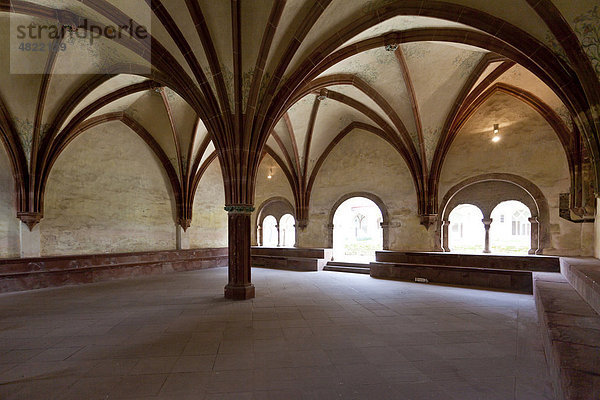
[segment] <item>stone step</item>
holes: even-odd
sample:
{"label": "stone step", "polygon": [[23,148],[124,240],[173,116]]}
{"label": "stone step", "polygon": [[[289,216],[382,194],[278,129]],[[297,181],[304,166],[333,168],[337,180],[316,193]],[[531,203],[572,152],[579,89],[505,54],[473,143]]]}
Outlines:
{"label": "stone step", "polygon": [[383,262],[415,264],[455,266],[479,268],[509,270],[519,270],[541,272],[560,272],[560,261],[559,257],[551,256],[539,256],[533,255],[529,256],[503,255],[464,254],[437,252],[412,252],[390,251],[376,251],[376,262]]}
{"label": "stone step", "polygon": [[593,258],[561,258],[561,271],[563,276],[587,303],[600,315],[600,260]]}
{"label": "stone step", "polygon": [[344,266],[348,267],[352,266],[357,267],[368,268],[370,267],[370,263],[347,262],[337,261],[330,261],[326,264],[329,266]]}
{"label": "stone step", "polygon": [[358,263],[344,262],[330,261],[322,270],[329,271],[365,274],[370,274],[370,268],[369,264]]}
{"label": "stone step", "polygon": [[456,266],[432,265],[401,263],[372,262],[370,266],[370,275],[375,278],[391,279],[415,282],[416,278],[426,278],[429,283],[468,286],[485,289],[503,290],[532,294],[532,273],[528,271]]}
{"label": "stone step", "polygon": [[573,399],[600,399],[600,316],[578,293],[561,274],[553,273],[534,273],[534,294],[539,321],[541,328],[544,347],[552,378],[556,399],[560,400]]}

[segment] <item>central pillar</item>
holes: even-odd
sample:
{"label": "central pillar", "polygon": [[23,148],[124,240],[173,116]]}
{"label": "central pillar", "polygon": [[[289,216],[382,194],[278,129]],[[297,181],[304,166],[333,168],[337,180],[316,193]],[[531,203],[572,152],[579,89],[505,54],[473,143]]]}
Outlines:
{"label": "central pillar", "polygon": [[255,287],[251,283],[251,214],[254,210],[254,207],[247,205],[234,205],[224,207],[228,213],[229,249],[229,281],[224,291],[225,298],[236,300],[243,300],[250,299],[255,297]]}
{"label": "central pillar", "polygon": [[490,246],[490,236],[489,231],[493,220],[491,218],[489,219],[483,219],[482,221],[484,225],[485,233],[485,246],[483,252],[484,253],[491,253]]}

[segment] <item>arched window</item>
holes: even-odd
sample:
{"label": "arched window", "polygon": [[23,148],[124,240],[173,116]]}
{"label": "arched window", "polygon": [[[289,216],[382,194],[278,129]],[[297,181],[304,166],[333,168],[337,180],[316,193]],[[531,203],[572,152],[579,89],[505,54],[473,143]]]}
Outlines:
{"label": "arched window", "polygon": [[280,238],[280,245],[287,247],[294,247],[295,243],[295,221],[294,217],[290,214],[285,214],[280,220],[279,226]]}
{"label": "arched window", "polygon": [[383,234],[381,223],[383,219],[381,210],[372,200],[362,197],[352,197],[342,202],[335,211],[333,222],[333,257],[335,261],[369,262],[374,260],[375,256],[375,251],[383,249]]}
{"label": "arched window", "polygon": [[[295,227],[294,206],[286,199],[282,197],[272,197],[261,204],[258,208],[256,214],[256,243],[260,246],[272,247],[275,246],[284,246],[293,247],[295,244]],[[275,222],[271,219],[264,221],[270,216]],[[273,230],[273,225],[275,228],[276,234]],[[279,226],[276,225],[279,220]]]}
{"label": "arched window", "polygon": [[485,231],[483,223],[483,214],[479,208],[470,204],[460,204],[453,209],[449,216],[450,221],[448,242],[450,250],[454,252],[471,253],[482,253],[484,249],[485,239]]}
{"label": "arched window", "polygon": [[278,239],[277,220],[272,215],[268,215],[263,221],[262,227],[263,241],[262,245],[268,247],[276,247],[278,244]]}
{"label": "arched window", "polygon": [[527,254],[531,246],[531,225],[529,221],[531,213],[528,207],[519,201],[511,200],[502,202],[495,207],[491,214],[492,223],[490,229],[490,249],[493,253],[514,254]]}
{"label": "arched window", "polygon": [[[492,173],[472,177],[461,182],[450,189],[444,197],[440,205],[442,212],[440,235],[441,249],[445,251],[453,250],[449,243],[452,227],[455,231],[461,227],[451,226],[453,221],[449,217],[449,213],[460,204],[476,204],[482,211],[486,219],[492,219],[489,228],[489,251],[504,252],[511,249],[500,249],[499,239],[510,236],[514,239],[522,238],[523,242],[517,246],[522,248],[519,253],[528,248],[527,254],[542,254],[544,247],[550,245],[549,240],[550,216],[548,203],[542,191],[530,181],[517,175],[502,173]],[[511,210],[499,206],[506,202],[517,202],[525,206],[520,208],[520,212],[516,213],[517,209]],[[523,243],[527,237],[531,240],[528,244]],[[507,235],[500,235],[501,231]]]}

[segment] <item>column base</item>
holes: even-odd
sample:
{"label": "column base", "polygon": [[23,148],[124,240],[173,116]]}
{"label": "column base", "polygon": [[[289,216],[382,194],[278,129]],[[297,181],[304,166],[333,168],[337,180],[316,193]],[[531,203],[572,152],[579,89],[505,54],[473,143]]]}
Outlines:
{"label": "column base", "polygon": [[244,300],[251,299],[255,297],[255,288],[253,284],[241,285],[240,286],[236,285],[228,285],[224,289],[224,297],[228,299],[235,300]]}

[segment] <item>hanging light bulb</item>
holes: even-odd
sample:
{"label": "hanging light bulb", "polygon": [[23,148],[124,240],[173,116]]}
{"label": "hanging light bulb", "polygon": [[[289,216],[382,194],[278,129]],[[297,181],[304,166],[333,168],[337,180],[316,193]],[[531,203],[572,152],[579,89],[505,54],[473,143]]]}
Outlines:
{"label": "hanging light bulb", "polygon": [[500,141],[499,128],[499,124],[494,124],[493,129],[493,134],[492,141],[495,143],[499,141]]}
{"label": "hanging light bulb", "polygon": [[270,168],[269,173],[267,177],[267,179],[272,179],[272,168]]}

